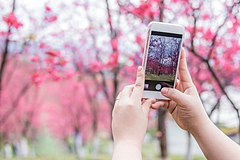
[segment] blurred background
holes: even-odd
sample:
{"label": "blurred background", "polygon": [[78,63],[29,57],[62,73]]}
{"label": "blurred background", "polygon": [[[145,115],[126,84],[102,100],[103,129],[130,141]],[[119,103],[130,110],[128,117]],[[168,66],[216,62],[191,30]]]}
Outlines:
{"label": "blurred background", "polygon": [[[207,113],[214,123],[226,134],[239,144],[240,116],[239,118],[240,97],[240,0],[234,0],[81,0],[40,0],[0,0],[0,155],[1,159],[62,160],[88,159],[95,160],[111,159],[113,148],[111,129],[111,114],[116,96],[125,85],[134,83],[137,66],[141,65],[145,41],[147,34],[147,24],[151,21],[157,21],[182,24],[185,28],[184,47],[186,51],[189,69]],[[167,159],[178,160],[205,159],[194,139],[189,134],[178,127],[165,109],[150,112],[149,128],[146,135],[143,147],[143,160]]]}

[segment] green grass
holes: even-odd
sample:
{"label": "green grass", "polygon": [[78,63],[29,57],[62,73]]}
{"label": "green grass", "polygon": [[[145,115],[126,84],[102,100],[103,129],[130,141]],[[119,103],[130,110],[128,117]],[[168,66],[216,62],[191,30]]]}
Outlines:
{"label": "green grass", "polygon": [[[185,160],[185,157],[181,155],[170,155],[171,158],[169,159],[174,160]],[[207,160],[205,157],[197,156],[193,156],[193,160]]]}
{"label": "green grass", "polygon": [[174,77],[175,76],[165,75],[161,75],[157,76],[153,74],[147,74],[146,77],[147,80],[153,80],[160,81],[158,80],[165,81],[173,81]]}
{"label": "green grass", "polygon": [[[0,157],[1,160],[79,160],[79,159],[76,155],[68,153],[64,148],[62,148],[58,141],[55,141],[52,137],[46,136],[45,137],[41,137],[41,141],[39,143],[36,147],[37,157],[29,158],[16,158],[8,159]],[[143,160],[159,160],[159,152],[158,147],[156,143],[144,142],[143,146],[142,151]],[[108,152],[107,154],[106,148],[108,147],[110,141],[108,139],[105,139],[101,140],[100,148],[98,156],[96,159],[99,160],[111,160],[111,156]],[[85,160],[93,160],[92,156],[93,150],[93,148],[92,143],[87,143],[84,148],[88,150],[88,153],[84,159]],[[169,154],[170,160],[183,160],[185,159],[184,155],[175,155]],[[199,156],[195,156],[194,155],[193,160],[206,160],[206,158]]]}
{"label": "green grass", "polygon": [[[4,159],[4,158],[1,160],[58,160],[58,158],[50,158],[52,159],[45,157],[38,157],[34,158],[20,158]],[[170,160],[183,160],[186,158],[182,155],[170,155]],[[97,159],[98,160],[111,160],[111,156],[109,155],[100,154]],[[72,155],[71,155],[67,157],[66,156],[66,160],[79,160],[78,158]],[[161,158],[157,157],[152,157],[154,158],[147,157],[143,157],[143,160],[158,160]],[[198,156],[194,156],[193,159],[194,160],[206,160],[206,158]],[[83,160],[92,160],[92,158],[90,157],[88,157]]]}
{"label": "green grass", "polygon": [[[159,155],[160,157],[159,153],[156,152],[157,148],[154,148],[154,145],[150,143],[145,143],[144,142],[142,151],[143,159],[144,160],[159,160]],[[177,155],[169,154],[170,160],[185,160],[185,156],[183,155]],[[206,160],[206,158],[201,156],[193,156],[193,160]]]}

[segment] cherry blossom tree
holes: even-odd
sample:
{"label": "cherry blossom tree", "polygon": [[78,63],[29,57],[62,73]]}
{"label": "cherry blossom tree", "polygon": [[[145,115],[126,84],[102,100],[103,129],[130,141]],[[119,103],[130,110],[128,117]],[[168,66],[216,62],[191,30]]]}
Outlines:
{"label": "cherry blossom tree", "polygon": [[[239,90],[240,75],[239,66],[240,62],[239,51],[239,1],[229,0],[224,1],[184,0],[148,0],[144,1],[122,0],[111,1],[107,0],[97,2],[84,0],[80,2],[75,0],[54,2],[50,1],[39,2],[38,8],[30,7],[22,2],[14,0],[10,2],[0,3],[1,13],[0,44],[1,63],[0,74],[0,116],[0,127],[8,125],[19,110],[23,109],[17,117],[21,119],[25,114],[25,125],[29,126],[27,121],[33,121],[32,126],[38,121],[38,113],[43,111],[37,109],[29,111],[24,99],[28,92],[32,94],[32,88],[37,87],[42,90],[46,86],[53,89],[52,94],[55,99],[54,104],[47,104],[48,122],[55,121],[60,123],[47,123],[53,134],[59,133],[59,137],[63,138],[75,130],[82,131],[90,126],[93,135],[103,128],[111,133],[111,111],[114,105],[115,98],[119,91],[124,85],[133,83],[137,66],[141,64],[147,31],[147,24],[151,21],[158,21],[182,24],[185,28],[184,46],[188,56],[188,65],[195,84],[210,117],[218,109],[224,97],[235,112],[233,113],[239,122],[238,103],[230,95],[228,88],[232,86]],[[167,111],[158,109],[159,121],[158,127],[161,132],[160,141],[162,158],[168,158],[167,149],[165,119]],[[15,78],[15,73],[26,75],[25,84],[18,87],[12,97],[8,96],[12,91],[7,88]],[[25,57],[28,65],[24,74],[19,67],[21,57]],[[205,97],[206,93],[210,93],[214,96],[212,101]],[[5,134],[5,130],[1,129],[0,134]],[[13,105],[4,105],[12,101]],[[33,106],[39,106],[40,102]],[[68,115],[63,119],[64,115]]]}
{"label": "cherry blossom tree", "polygon": [[[216,105],[210,106],[211,114],[218,104],[221,97],[226,96],[233,109],[235,110],[239,120],[239,117],[237,103],[232,101],[232,99],[226,91],[226,87],[234,85],[239,88],[239,84],[235,84],[239,81],[239,58],[239,42],[238,37],[239,33],[238,29],[239,25],[239,1],[206,1],[202,0],[198,1],[184,0],[169,1],[159,0],[150,0],[148,1],[141,1],[137,2],[131,1],[119,1],[119,6],[120,4],[123,13],[131,15],[140,20],[146,24],[153,20],[182,24],[186,29],[185,40],[184,45],[188,55],[189,68],[200,95],[204,92],[214,92],[216,99]],[[204,103],[208,103],[208,100],[202,99]]]}
{"label": "cherry blossom tree", "polygon": [[[11,79],[6,84],[4,81],[4,88],[2,91],[2,97],[0,113],[1,118],[0,133],[4,138],[0,143],[12,143],[16,149],[17,146],[22,148],[18,148],[18,152],[15,152],[15,155],[20,156],[28,156],[30,150],[30,146],[26,145],[28,140],[32,141],[36,139],[37,131],[41,125],[40,120],[41,114],[41,107],[43,100],[39,98],[39,89],[35,86],[31,84],[30,76],[22,76],[30,73],[30,65],[26,62],[27,58],[21,57],[17,57],[19,58],[8,62],[8,64],[6,68],[6,72],[11,71],[12,67],[17,67],[18,69],[11,75]],[[17,61],[19,63],[15,66]],[[20,90],[17,89],[20,88]]]}
{"label": "cherry blossom tree", "polygon": [[[8,35],[6,41],[5,48],[9,48],[9,44],[16,45],[23,43],[25,47],[21,47],[20,51],[14,50],[17,58],[20,53],[28,57],[32,61],[31,74],[32,83],[39,87],[45,82],[52,80],[55,82],[61,82],[65,77],[70,77],[75,71],[80,74],[79,78],[91,77],[96,83],[99,92],[93,93],[89,93],[90,88],[84,86],[87,97],[84,98],[88,100],[86,107],[90,107],[93,115],[87,118],[92,117],[93,121],[93,131],[97,130],[97,124],[100,118],[105,116],[97,115],[99,100],[101,100],[101,104],[104,105],[102,102],[106,101],[105,106],[113,105],[115,97],[117,93],[118,85],[118,81],[124,78],[121,76],[117,76],[121,68],[118,64],[118,42],[117,35],[113,36],[115,32],[112,27],[111,16],[109,5],[109,2],[105,2],[103,7],[106,12],[104,19],[108,24],[109,30],[102,32],[102,27],[107,27],[102,24],[95,24],[93,20],[88,2],[80,3],[74,2],[69,5],[78,9],[83,9],[87,13],[84,17],[88,25],[85,27],[80,29],[74,25],[68,25],[72,30],[69,32],[59,29],[49,32],[48,31],[49,28],[54,28],[63,22],[63,18],[71,19],[62,15],[57,16],[56,9],[52,8],[50,3],[45,5],[43,9],[44,13],[42,17],[38,17],[40,22],[35,19],[34,14],[28,15],[29,20],[33,22],[30,30],[33,29],[37,32],[31,33],[28,32],[24,34],[28,35],[22,40],[20,35],[16,40],[12,41],[11,38],[17,33],[19,28],[23,28],[19,35],[24,32],[25,25],[19,22],[16,15],[10,12],[9,16],[4,16],[3,21],[10,27],[14,26],[17,30],[11,30],[8,34],[4,31],[0,32],[4,35]],[[14,116],[14,111],[18,110],[21,106],[15,104],[9,107],[9,111],[4,112],[0,112],[6,115],[2,120],[3,125],[7,124],[11,117]],[[128,74],[128,70],[131,71],[136,69],[130,65],[125,67],[125,70],[121,70],[121,74],[124,75]],[[110,119],[111,115],[111,109],[107,111],[109,119],[107,120],[108,127],[104,126],[108,131],[111,127]],[[9,63],[11,59],[11,51],[7,50],[3,55],[7,56]],[[80,36],[74,37],[74,41],[71,37],[71,32],[79,33]],[[132,58],[136,59],[138,57],[128,56],[125,59],[130,62]],[[70,10],[62,3],[60,7],[63,10]],[[58,41],[61,42],[56,46],[51,42]],[[17,102],[21,100],[20,96],[15,98]],[[83,123],[80,118],[78,126]],[[106,45],[106,48],[100,48],[101,45]],[[2,74],[2,78],[4,76],[8,78],[7,74]],[[24,13],[29,11],[25,8],[24,8]],[[64,37],[64,41],[60,41],[58,40]],[[104,40],[100,39],[100,38],[103,34]],[[80,13],[75,13],[76,18]],[[11,22],[13,18],[16,24]],[[6,92],[2,93],[2,95],[6,96]],[[4,60],[4,67],[7,61]],[[16,4],[14,0],[14,9]],[[102,54],[103,52],[107,53],[106,55]],[[90,102],[96,98],[96,101]],[[67,62],[71,60],[71,64]],[[74,114],[79,114],[79,111]],[[99,38],[100,40],[100,47],[99,44]],[[111,35],[109,37],[105,35]],[[23,96],[22,92],[20,95]],[[71,122],[64,123],[66,124]]]}

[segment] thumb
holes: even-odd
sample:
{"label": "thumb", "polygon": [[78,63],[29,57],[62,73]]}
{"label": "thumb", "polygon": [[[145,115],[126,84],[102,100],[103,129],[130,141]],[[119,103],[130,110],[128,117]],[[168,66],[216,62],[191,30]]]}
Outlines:
{"label": "thumb", "polygon": [[143,111],[144,115],[146,115],[147,118],[150,110],[150,108],[152,104],[153,103],[157,100],[153,99],[146,99],[148,100],[144,100],[142,106]]}
{"label": "thumb", "polygon": [[172,88],[162,88],[161,92],[163,96],[164,96],[172,100],[178,104],[181,105],[185,105],[188,101],[189,100],[188,95],[187,95],[180,91],[176,89]]}

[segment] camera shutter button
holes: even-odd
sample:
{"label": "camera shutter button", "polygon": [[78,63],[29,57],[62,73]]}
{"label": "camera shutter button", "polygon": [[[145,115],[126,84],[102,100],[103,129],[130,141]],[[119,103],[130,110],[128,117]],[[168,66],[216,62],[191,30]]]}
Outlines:
{"label": "camera shutter button", "polygon": [[158,83],[155,87],[156,90],[160,90],[161,89],[161,85],[159,84]]}

